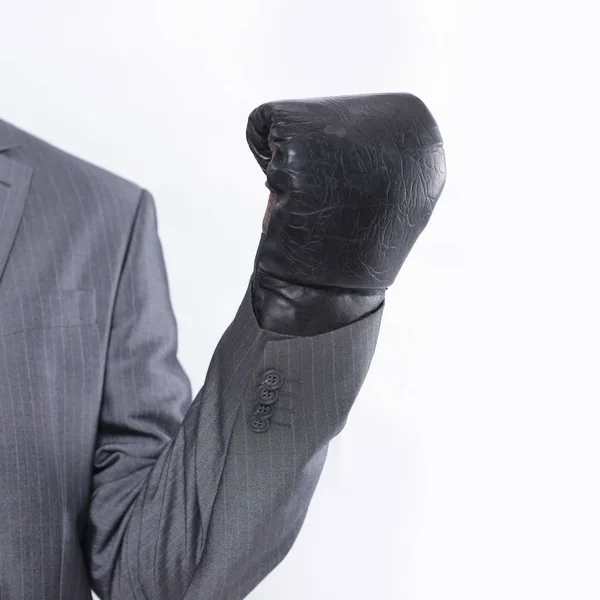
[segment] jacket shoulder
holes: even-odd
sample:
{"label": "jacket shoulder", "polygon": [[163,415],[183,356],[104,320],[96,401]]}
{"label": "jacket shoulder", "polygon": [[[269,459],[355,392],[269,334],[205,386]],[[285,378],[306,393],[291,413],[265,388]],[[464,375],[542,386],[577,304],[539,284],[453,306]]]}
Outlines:
{"label": "jacket shoulder", "polygon": [[1,122],[9,131],[15,146],[11,151],[14,157],[34,168],[40,179],[52,178],[56,186],[60,187],[62,196],[71,189],[78,196],[93,199],[99,199],[108,196],[119,202],[138,204],[143,189],[134,182],[122,176],[110,171],[67,150],[57,146],[12,124]]}

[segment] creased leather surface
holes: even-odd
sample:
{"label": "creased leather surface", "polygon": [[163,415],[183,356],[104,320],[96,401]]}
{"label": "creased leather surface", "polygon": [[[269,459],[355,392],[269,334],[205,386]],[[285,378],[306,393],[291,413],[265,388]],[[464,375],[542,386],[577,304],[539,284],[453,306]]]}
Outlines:
{"label": "creased leather surface", "polygon": [[[366,291],[374,291],[379,302],[386,288],[392,284],[414,243],[427,223],[445,184],[445,157],[438,125],[424,103],[411,93],[388,93],[275,101],[262,104],[249,114],[246,140],[267,178],[266,185],[271,192],[263,226],[263,234],[254,265],[270,292],[256,291],[256,304],[262,321],[285,332],[297,325],[298,314],[314,308],[314,317],[322,320],[321,329],[344,325],[344,316],[361,316],[345,308],[348,302],[364,304]],[[308,296],[318,298],[318,291],[306,292],[305,285],[314,290],[322,288],[337,289],[329,316],[320,297],[312,304],[306,304]],[[364,291],[357,301],[354,292]],[[279,289],[273,301],[273,288]]]}

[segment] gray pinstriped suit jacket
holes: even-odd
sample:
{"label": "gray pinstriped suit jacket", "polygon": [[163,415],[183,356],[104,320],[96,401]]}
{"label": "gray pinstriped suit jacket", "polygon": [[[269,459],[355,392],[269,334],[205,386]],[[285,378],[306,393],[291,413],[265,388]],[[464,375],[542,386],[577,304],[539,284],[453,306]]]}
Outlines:
{"label": "gray pinstriped suit jacket", "polygon": [[[90,586],[104,600],[239,599],[245,597],[285,556],[298,535],[325,460],[328,442],[341,430],[367,372],[375,347],[383,308],[364,319],[330,333],[300,338],[262,331],[254,318],[249,290],[215,350],[202,388],[193,402],[189,382],[177,359],[177,331],[170,300],[152,196],[137,186],[74,157],[0,120],[0,600],[78,600],[90,597]],[[285,377],[271,428],[258,434],[247,425],[263,372],[272,367]]]}

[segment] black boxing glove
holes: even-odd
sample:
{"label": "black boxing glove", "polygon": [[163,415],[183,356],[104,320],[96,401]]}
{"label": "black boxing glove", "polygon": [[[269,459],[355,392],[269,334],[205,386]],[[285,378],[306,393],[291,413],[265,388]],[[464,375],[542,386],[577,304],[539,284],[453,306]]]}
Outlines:
{"label": "black boxing glove", "polygon": [[252,286],[253,307],[260,326],[269,331],[302,336],[318,334],[344,326],[376,310],[383,302],[386,289],[393,283],[404,261],[429,219],[445,184],[445,158],[438,126],[424,103],[412,94],[385,93],[267,102],[257,107],[249,115],[246,135],[249,146],[267,178],[265,185],[271,191],[263,223],[263,231],[255,259]]}

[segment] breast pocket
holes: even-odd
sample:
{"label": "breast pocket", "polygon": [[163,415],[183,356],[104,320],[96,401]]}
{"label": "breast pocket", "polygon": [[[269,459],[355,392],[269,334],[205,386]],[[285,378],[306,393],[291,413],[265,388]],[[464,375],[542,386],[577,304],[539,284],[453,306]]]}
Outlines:
{"label": "breast pocket", "polygon": [[0,336],[12,335],[32,331],[59,328],[64,328],[96,323],[96,301],[95,290],[68,290],[64,291],[49,292],[43,295],[31,297],[17,297],[10,299],[4,299],[0,306]]}
{"label": "breast pocket", "polygon": [[37,296],[8,298],[4,297],[0,303],[0,394],[21,398],[21,403],[28,398],[33,402],[84,402],[89,390],[99,378],[102,352],[96,314],[96,290],[75,289],[49,292]]}

